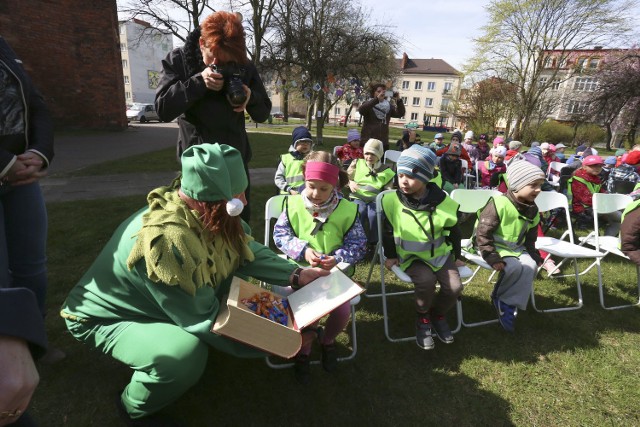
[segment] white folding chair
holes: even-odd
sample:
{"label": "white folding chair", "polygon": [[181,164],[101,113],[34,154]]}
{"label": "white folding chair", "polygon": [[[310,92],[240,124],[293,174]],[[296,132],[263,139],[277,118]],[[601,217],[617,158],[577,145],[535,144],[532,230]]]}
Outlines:
{"label": "white folding chair", "polygon": [[[463,213],[472,214],[476,213],[485,206],[491,197],[503,195],[500,191],[487,189],[456,189],[451,194],[451,198],[460,204],[459,211]],[[493,276],[493,269],[480,255],[472,251],[472,239],[462,239],[462,256],[469,261],[477,265],[471,276],[462,282],[464,286],[470,283],[476,275],[482,268],[492,271],[489,282]],[[459,302],[459,307],[460,319],[462,326],[469,327],[479,326],[498,322],[497,318],[491,320],[467,323],[464,319],[462,303],[462,298]]]}
{"label": "white folding chair", "polygon": [[[285,199],[289,195],[276,195],[267,200],[265,205],[264,226],[264,245],[268,247],[270,246],[272,235],[272,228],[271,221],[275,219],[277,220],[283,211]],[[357,349],[356,316],[355,307],[360,301],[360,295],[351,300],[351,341],[352,349],[351,353],[347,356],[337,358],[338,361],[344,361],[353,359],[356,355]],[[270,356],[266,356],[266,362],[269,367],[276,369],[290,368],[294,365],[291,362],[285,363],[275,363],[271,361]],[[274,292],[286,297],[293,290],[286,288],[274,287]],[[343,270],[349,267],[348,263],[338,266]],[[319,364],[320,360],[313,360],[311,364]],[[281,257],[286,258],[286,255],[280,254]]]}
{"label": "white folding chair", "polygon": [[338,145],[338,146],[333,147],[333,151],[332,152],[335,157],[337,157],[337,154],[338,150],[343,146]]}
{"label": "white folding chair", "polygon": [[553,161],[549,163],[547,173],[547,181],[555,187],[558,187],[560,184],[560,173],[562,168],[566,166],[566,164],[561,162]]}
{"label": "white folding chair", "polygon": [[[385,271],[385,267],[384,263],[385,259],[384,252],[382,245],[383,221],[383,215],[382,200],[387,195],[395,193],[396,190],[385,190],[378,194],[376,198],[376,213],[378,225],[378,232],[379,240],[376,247],[376,251],[372,260],[365,288],[367,289],[366,297],[382,297],[383,319],[384,329],[386,338],[391,342],[395,342],[410,341],[415,339],[415,335],[404,337],[395,337],[391,336],[389,324],[389,317],[387,301],[387,296],[393,296],[409,294],[413,294],[414,290],[390,292],[386,292]],[[379,259],[381,292],[377,294],[368,293],[370,283],[374,266]],[[405,283],[412,283],[411,278],[403,271],[399,267],[395,266],[391,269],[399,280]],[[451,331],[456,334],[461,328],[460,306],[458,301],[457,310],[457,323],[456,328]]]}
{"label": "white folding chair", "polygon": [[401,155],[401,151],[395,150],[386,150],[384,154],[383,160],[383,164],[387,164],[387,162],[390,162],[397,163],[398,159]]}
{"label": "white folding chair", "polygon": [[[626,259],[630,259],[620,250],[620,240],[618,236],[601,236],[599,232],[599,214],[606,214],[622,210],[634,201],[630,196],[622,194],[613,194],[595,193],[592,197],[592,202],[594,222],[594,230],[587,236],[580,239],[583,244],[587,244],[594,247],[598,252],[603,252],[605,256],[609,254],[613,254]],[[580,274],[584,274],[595,266],[598,273],[598,286],[600,303],[603,308],[609,310],[618,309],[640,305],[640,269],[636,268],[637,275],[638,301],[632,304],[627,304],[615,306],[607,307],[604,300],[604,286],[601,265],[601,258],[599,257],[588,267]]]}
{"label": "white folding chair", "polygon": [[[574,265],[574,276],[576,280],[578,303],[573,306],[548,309],[541,309],[537,308],[535,300],[535,282],[531,289],[531,300],[533,308],[539,312],[552,312],[574,310],[581,308],[583,305],[583,300],[580,279],[580,275],[577,259],[596,259],[601,258],[604,254],[596,250],[575,244],[573,238],[573,233],[567,197],[563,194],[553,191],[543,191],[536,198],[535,202],[540,212],[547,212],[551,210],[560,208],[564,210],[568,229],[562,234],[560,238],[546,237],[539,237],[536,242],[536,249],[548,252],[548,254],[544,261],[548,259],[553,255],[560,258],[572,261]],[[549,278],[568,277],[572,275],[554,275],[548,274]],[[538,272],[543,268],[538,267]],[[569,240],[564,240],[568,237]]]}
{"label": "white folding chair", "polygon": [[463,184],[464,184],[464,188],[468,188],[469,173],[468,169],[469,167],[469,163],[464,159],[460,159],[461,161],[462,176],[464,177]]}

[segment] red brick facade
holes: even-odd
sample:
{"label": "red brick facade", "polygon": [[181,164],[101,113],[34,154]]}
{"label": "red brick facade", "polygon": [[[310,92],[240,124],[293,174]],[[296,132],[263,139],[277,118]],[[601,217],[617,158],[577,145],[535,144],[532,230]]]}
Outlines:
{"label": "red brick facade", "polygon": [[56,129],[123,129],[127,127],[123,78],[119,41],[116,0],[87,1],[83,0],[1,0],[0,5],[0,33],[9,43],[21,59],[30,76],[42,93],[54,119]]}

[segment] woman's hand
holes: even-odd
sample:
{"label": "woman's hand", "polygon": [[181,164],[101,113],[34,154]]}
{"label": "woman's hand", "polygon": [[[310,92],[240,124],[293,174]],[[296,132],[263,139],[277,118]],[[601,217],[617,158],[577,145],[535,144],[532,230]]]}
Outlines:
{"label": "woman's hand", "polygon": [[496,271],[503,271],[505,267],[505,263],[503,262],[498,262],[494,264],[493,263],[492,268]]}
{"label": "woman's hand", "polygon": [[47,173],[46,169],[42,169],[44,162],[42,158],[38,154],[31,152],[26,152],[17,156],[16,160],[10,169],[5,178],[12,186],[25,185],[36,181],[45,176]]}
{"label": "woman's hand", "polygon": [[298,285],[303,286],[315,280],[320,277],[329,275],[330,272],[321,268],[305,268],[300,272]]}
{"label": "woman's hand", "polygon": [[246,101],[240,106],[235,107],[232,109],[236,112],[244,112],[249,101],[251,96],[251,89],[247,86],[243,84],[243,86],[246,96]]}
{"label": "woman's hand", "polygon": [[224,79],[222,74],[216,71],[213,71],[208,65],[201,73],[205,84],[208,89],[215,91],[219,91],[223,88],[224,84]]}
{"label": "woman's hand", "polygon": [[26,341],[14,337],[0,336],[0,427],[16,422],[20,414],[24,413],[39,382],[39,376]]}

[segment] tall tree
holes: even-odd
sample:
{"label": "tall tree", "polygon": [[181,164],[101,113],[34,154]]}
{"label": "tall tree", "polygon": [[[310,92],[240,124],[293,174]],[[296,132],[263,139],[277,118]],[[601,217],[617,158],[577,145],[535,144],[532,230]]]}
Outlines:
{"label": "tall tree", "polygon": [[607,130],[607,149],[610,149],[614,128],[621,134],[631,133],[630,138],[630,144],[634,141],[640,113],[638,109],[640,102],[640,48],[631,50],[616,51],[604,58],[604,65],[595,76],[598,80],[598,86],[589,99],[589,113],[600,120]]}
{"label": "tall tree", "polygon": [[378,76],[392,77],[396,68],[393,52],[397,42],[384,27],[372,23],[369,12],[356,3],[337,0],[282,0],[279,6],[287,8],[286,13],[281,9],[278,17],[288,16],[285,22],[276,18],[275,29],[270,57],[272,62],[280,65],[280,69],[288,73],[287,79],[297,81],[295,86],[308,99],[307,124],[310,128],[315,111],[323,112],[317,118],[317,139],[322,142],[322,132],[327,96],[335,97],[337,93],[346,93],[355,80],[364,80],[369,77]]}
{"label": "tall tree", "polygon": [[199,26],[201,17],[215,11],[209,0],[118,0],[118,12],[128,19],[132,19],[137,18],[148,22],[152,27],[171,32],[177,38],[185,42],[187,34]]}
{"label": "tall tree", "polygon": [[512,106],[516,101],[517,88],[511,83],[505,80],[495,77],[490,78],[479,81],[466,91],[464,96],[455,106],[458,116],[466,121],[468,127],[475,130],[478,133],[487,133],[491,134],[497,129],[499,121],[507,119],[514,107]]}
{"label": "tall tree", "polygon": [[[544,98],[544,94],[554,81],[558,72],[565,64],[571,50],[589,48],[622,39],[629,31],[630,19],[628,14],[637,0],[493,0],[487,7],[490,22],[482,28],[482,36],[475,40],[477,53],[466,69],[471,72],[486,71],[493,72],[517,86],[518,101],[514,106],[514,121],[513,138],[521,139],[538,114]],[[550,77],[546,67],[545,74],[549,79],[540,79],[545,63],[546,51],[553,51],[558,59]]]}

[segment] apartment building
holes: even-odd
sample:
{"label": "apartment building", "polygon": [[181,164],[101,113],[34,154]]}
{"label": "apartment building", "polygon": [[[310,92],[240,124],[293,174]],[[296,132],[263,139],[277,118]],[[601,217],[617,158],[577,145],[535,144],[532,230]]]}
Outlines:
{"label": "apartment building", "polygon": [[458,98],[462,82],[462,74],[442,59],[411,59],[405,52],[402,58],[397,59],[400,73],[395,82],[394,89],[398,91],[406,107],[405,117],[397,121],[403,125],[413,121],[430,128],[444,128],[451,129],[458,126],[458,121],[453,110],[453,100]]}
{"label": "apartment building", "polygon": [[548,106],[549,112],[547,117],[562,122],[571,122],[575,120],[576,115],[584,113],[587,109],[588,104],[587,100],[589,96],[597,87],[597,80],[594,75],[602,66],[611,50],[597,47],[589,49],[566,51],[544,51],[545,60],[540,79],[540,84],[546,84],[550,79],[554,79],[546,93],[549,102]]}
{"label": "apartment building", "polygon": [[131,20],[119,22],[120,38],[120,47],[123,72],[125,99],[127,104],[136,103],[153,103],[155,98],[155,91],[159,82],[160,74],[162,69],[161,62],[173,48],[173,42],[172,35],[151,27],[149,23],[135,18]]}

